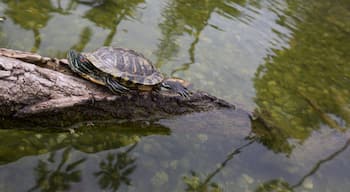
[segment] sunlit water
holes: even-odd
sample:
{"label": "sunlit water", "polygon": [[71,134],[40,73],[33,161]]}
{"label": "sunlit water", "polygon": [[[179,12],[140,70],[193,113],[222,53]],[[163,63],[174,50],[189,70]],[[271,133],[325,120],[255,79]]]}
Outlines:
{"label": "sunlit water", "polygon": [[250,121],[246,113],[242,111],[216,111],[183,115],[155,122],[125,123],[106,122],[84,123],[73,133],[45,131],[0,130],[0,191],[204,191],[346,191],[350,188],[349,145],[350,98],[350,0],[330,1],[266,0],[258,1],[230,0],[169,0],[165,1],[149,0],[101,0],[97,1],[57,0],[46,1],[24,0],[20,1],[0,0],[0,17],[5,19],[0,25],[0,47],[29,50],[53,57],[65,57],[67,50],[91,51],[104,45],[131,48],[143,53],[166,75],[187,79],[198,89],[204,90],[248,110],[259,109],[265,120],[265,125]]}

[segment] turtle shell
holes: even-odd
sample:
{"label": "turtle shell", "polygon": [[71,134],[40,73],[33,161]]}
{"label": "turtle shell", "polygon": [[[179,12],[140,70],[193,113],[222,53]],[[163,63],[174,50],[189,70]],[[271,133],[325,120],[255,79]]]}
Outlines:
{"label": "turtle shell", "polygon": [[150,86],[158,84],[162,82],[164,78],[162,74],[154,67],[152,63],[141,54],[129,49],[118,48],[110,47],[102,47],[94,52],[90,53],[84,53],[85,57],[96,67],[103,72],[109,74],[115,78],[120,78],[121,80],[130,82],[134,84],[137,84]]}

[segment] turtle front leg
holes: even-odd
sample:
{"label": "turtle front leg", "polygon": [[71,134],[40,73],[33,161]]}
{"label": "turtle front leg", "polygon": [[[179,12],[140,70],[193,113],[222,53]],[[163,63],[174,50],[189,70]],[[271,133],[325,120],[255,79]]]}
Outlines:
{"label": "turtle front leg", "polygon": [[167,89],[168,89],[184,97],[188,98],[191,94],[191,93],[188,89],[184,84],[185,81],[181,79],[169,78],[170,79],[166,79],[161,83],[161,87]]}
{"label": "turtle front leg", "polygon": [[98,70],[94,65],[81,54],[73,50],[70,50],[68,53],[68,64],[72,71],[78,74],[84,78],[93,82],[101,85],[105,85],[104,81],[101,77],[101,75],[97,72]]}
{"label": "turtle front leg", "polygon": [[93,74],[96,69],[83,55],[73,50],[70,50],[68,53],[68,63],[71,70],[81,75]]}
{"label": "turtle front leg", "polygon": [[130,89],[122,85],[115,79],[109,76],[105,78],[106,84],[106,85],[113,93],[118,94],[122,94],[128,92]]}

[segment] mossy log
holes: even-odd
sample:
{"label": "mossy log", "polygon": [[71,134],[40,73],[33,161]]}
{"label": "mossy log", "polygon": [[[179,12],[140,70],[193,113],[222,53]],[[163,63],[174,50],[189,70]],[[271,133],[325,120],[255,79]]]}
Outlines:
{"label": "mossy log", "polygon": [[3,119],[21,119],[34,122],[61,123],[82,121],[89,120],[115,119],[138,120],[154,120],[180,114],[224,108],[229,108],[235,111],[235,106],[221,99],[219,99],[205,92],[192,90],[192,94],[187,98],[178,95],[165,90],[148,92],[131,91],[127,94],[119,95],[112,94],[106,87],[95,84],[81,78],[71,72],[68,67],[66,59],[59,59],[46,57],[33,53],[2,48],[0,51],[0,117]]}

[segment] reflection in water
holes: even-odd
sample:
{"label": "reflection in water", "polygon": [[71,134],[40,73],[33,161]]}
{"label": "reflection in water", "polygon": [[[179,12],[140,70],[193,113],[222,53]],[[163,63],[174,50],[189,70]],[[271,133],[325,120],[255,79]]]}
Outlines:
{"label": "reflection in water", "polygon": [[62,10],[54,7],[50,1],[41,1],[23,0],[19,1],[6,0],[2,1],[7,4],[7,8],[4,13],[10,18],[11,18],[13,22],[19,25],[24,29],[28,30],[32,30],[34,34],[34,44],[31,51],[37,51],[40,47],[41,41],[41,37],[40,30],[46,26],[48,22],[51,18],[51,14],[55,12],[61,12]]}
{"label": "reflection in water", "polygon": [[350,138],[345,144],[344,146],[343,146],[339,149],[325,158],[320,160],[312,167],[310,171],[301,178],[296,184],[292,185],[291,185],[287,182],[281,179],[276,179],[265,182],[258,187],[255,191],[258,192],[282,191],[285,192],[291,192],[295,189],[299,187],[304,183],[307,178],[312,176],[313,175],[320,169],[322,165],[333,160],[334,159],[348,148],[350,144]]}
{"label": "reflection in water", "polygon": [[[260,114],[270,129],[263,132],[257,132],[261,137],[261,141],[275,151],[289,153],[292,147],[289,141],[291,138],[301,142],[307,139],[313,131],[319,129],[322,124],[339,131],[343,131],[349,127],[350,119],[350,111],[349,107],[350,99],[350,89],[348,85],[350,80],[350,65],[348,65],[350,58],[350,44],[345,44],[342,42],[349,42],[350,38],[349,34],[345,32],[347,29],[348,20],[338,20],[336,25],[331,21],[335,14],[340,18],[346,18],[346,12],[342,11],[335,13],[327,10],[338,10],[343,9],[346,1],[340,1],[336,4],[326,1],[312,1],[307,10],[298,13],[305,21],[297,23],[293,37],[290,41],[290,48],[282,50],[275,50],[275,56],[267,58],[265,64],[259,67],[254,80],[256,91],[256,102],[260,109]],[[291,4],[290,9],[297,8]]]}
{"label": "reflection in water", "polygon": [[56,168],[49,169],[50,165],[55,166],[57,158],[56,157],[56,153],[54,152],[51,153],[47,161],[39,160],[38,164],[34,171],[36,174],[36,185],[28,191],[41,191],[45,192],[60,191],[65,191],[70,189],[71,183],[75,183],[80,182],[81,178],[81,170],[77,170],[77,167],[81,164],[86,160],[85,157],[70,163],[70,154],[71,148],[66,148],[62,153],[61,161]]}
{"label": "reflection in water", "polygon": [[[117,31],[117,27],[122,20],[134,19],[135,10],[140,3],[144,3],[144,0],[129,0],[117,1],[111,0],[89,1],[70,0],[63,3],[59,0],[55,1],[36,1],[30,0],[14,1],[4,0],[3,2],[7,4],[7,7],[5,11],[6,16],[10,18],[15,23],[20,25],[24,29],[33,31],[34,35],[34,44],[31,51],[37,52],[40,47],[42,37],[40,30],[46,27],[49,21],[52,17],[53,13],[57,13],[63,15],[71,14],[71,12],[77,9],[79,4],[87,5],[91,7],[83,16],[94,23],[99,27],[110,30],[109,34],[104,41],[104,45],[106,46],[110,45]],[[90,40],[92,33],[90,27],[85,27],[81,33],[82,39],[72,47],[74,48],[82,50]],[[67,4],[64,6],[61,4]],[[60,57],[63,54],[59,54]]]}
{"label": "reflection in water", "polygon": [[[3,128],[12,129],[10,124],[0,126],[0,146],[2,146],[0,152],[0,165],[11,163],[23,157],[42,154],[62,149],[71,146],[77,150],[87,153],[95,153],[106,150],[114,149],[133,144],[139,141],[142,137],[150,135],[169,135],[170,131],[169,128],[156,124],[144,125],[137,123],[116,124],[115,122],[99,122],[92,127],[85,124],[80,125],[82,128],[77,128],[74,134],[67,132],[57,132],[40,130],[40,132],[28,131],[22,130],[24,131],[3,130]],[[13,126],[19,127],[19,124],[15,123]]]}
{"label": "reflection in water", "polygon": [[[72,49],[76,50],[80,52],[82,52],[90,41],[93,34],[92,29],[89,27],[84,27],[82,31],[80,32],[78,41],[69,48],[69,50]],[[56,51],[55,56],[57,58],[65,58],[67,54],[67,52],[66,51]]]}
{"label": "reflection in water", "polygon": [[219,0],[215,1],[199,0],[170,0],[167,4],[162,14],[164,21],[159,24],[162,33],[162,37],[159,41],[157,55],[157,59],[156,63],[157,67],[161,67],[166,62],[177,56],[180,48],[176,40],[181,36],[190,35],[193,39],[190,44],[188,51],[190,61],[184,64],[179,68],[173,70],[171,74],[188,69],[190,65],[195,63],[195,49],[200,39],[200,36],[202,32],[208,25],[217,29],[219,28],[209,23],[211,16],[215,13],[225,17],[234,18],[239,16],[240,12],[232,4],[244,4],[246,0]]}
{"label": "reflection in water", "polygon": [[293,192],[293,190],[289,185],[289,184],[281,179],[275,179],[264,183],[255,190],[255,192],[275,192],[273,191],[280,192]]}
{"label": "reflection in water", "polygon": [[302,185],[307,178],[313,175],[320,169],[322,165],[333,160],[334,159],[348,148],[350,144],[350,139],[348,140],[347,140],[345,144],[339,149],[325,158],[320,160],[312,167],[310,171],[301,178],[299,182],[290,187],[295,188],[296,188]]}
{"label": "reflection in water", "polygon": [[[344,189],[348,189],[348,165],[339,163],[347,160],[349,142],[344,146],[330,142],[330,138],[338,141],[348,137],[340,131],[348,128],[350,119],[349,60],[350,22],[348,0],[339,0],[335,3],[330,0],[304,2],[299,0],[277,1],[249,1],[219,0],[215,1],[193,0],[142,1],[84,0],[18,1],[2,0],[0,10],[7,20],[1,24],[0,28],[10,34],[14,28],[13,23],[35,35],[33,49],[43,48],[46,42],[42,42],[46,35],[56,51],[61,46],[50,40],[63,33],[57,25],[66,24],[68,33],[63,38],[69,41],[68,46],[63,45],[62,55],[69,48],[83,50],[95,43],[94,35],[102,34],[101,30],[107,30],[110,35],[102,37],[105,45],[111,44],[121,23],[128,30],[139,27],[139,22],[123,22],[134,19],[140,4],[147,3],[146,9],[141,11],[145,16],[160,10],[163,15],[140,19],[152,29],[140,29],[141,32],[124,34],[128,37],[152,31],[150,39],[144,39],[148,47],[154,47],[152,38],[159,38],[156,54],[158,67],[178,57],[185,51],[189,59],[171,73],[187,69],[200,58],[206,58],[205,52],[199,55],[198,48],[201,42],[209,52],[212,44],[221,49],[215,50],[213,59],[228,57],[236,47],[243,56],[258,57],[252,52],[264,53],[263,47],[272,47],[263,65],[259,67],[254,80],[256,91],[256,102],[265,125],[255,120],[250,126],[247,115],[225,112],[226,116],[203,113],[197,116],[192,114],[184,118],[162,120],[167,127],[153,124],[144,127],[139,124],[111,125],[96,123],[92,128],[85,124],[73,134],[44,131],[36,132],[17,130],[0,130],[0,191],[16,191],[16,185],[22,178],[10,184],[14,190],[1,190],[14,178],[7,175],[14,169],[30,174],[28,165],[34,158],[36,183],[28,183],[33,190],[49,190],[43,178],[54,183],[52,190],[83,185],[85,173],[93,180],[92,187],[115,190],[125,187],[143,189],[165,188],[171,191],[180,191],[187,187],[187,191],[206,190],[217,191],[233,186],[243,190],[248,188],[252,191],[297,191],[306,178],[312,179],[314,190],[333,191],[340,188],[333,183],[344,183]],[[213,86],[228,90],[227,94],[232,95],[230,80],[242,80],[230,77],[248,68],[227,68],[230,62],[218,60],[214,73],[224,77],[219,81],[214,81]],[[251,127],[259,144],[255,143],[241,155],[234,153],[220,159],[220,155],[225,154],[247,134]],[[84,152],[87,160],[69,161],[52,154],[53,160],[37,161],[42,155],[63,149],[65,153]],[[323,126],[339,130],[337,135],[329,134],[318,140],[313,137]],[[244,173],[255,180],[243,186],[237,184]],[[19,125],[11,126],[1,119],[0,128],[19,128]],[[213,67],[198,66],[197,70],[212,73]],[[78,167],[87,164],[92,161],[93,167],[85,166],[80,179]],[[0,41],[10,41],[21,39],[11,34]],[[240,21],[248,9],[251,13],[249,21]],[[220,30],[231,30],[237,25],[234,33],[221,33]],[[237,46],[227,46],[224,41],[227,37],[229,44],[238,42]],[[254,70],[254,64],[248,62],[243,64]],[[131,146],[127,151],[120,152],[120,147]],[[143,137],[148,135],[168,135],[165,137]],[[129,150],[138,154],[136,162]],[[209,169],[224,159],[218,168]],[[230,35],[237,35],[237,42],[231,39]],[[285,46],[282,40],[289,40],[289,46]],[[203,86],[211,81],[203,78]],[[62,179],[60,175],[67,175],[67,180]],[[219,23],[220,28],[210,23]],[[179,45],[186,40],[190,40],[184,45]],[[206,34],[208,28],[215,28]],[[334,154],[324,155],[332,150]],[[240,88],[234,92],[244,92]],[[191,176],[190,170],[196,170]],[[154,22],[158,27],[152,28]],[[213,42],[210,46],[206,40]],[[328,187],[323,189],[319,185]],[[253,43],[248,40],[258,41]]]}
{"label": "reflection in water", "polygon": [[104,42],[104,46],[109,46],[112,42],[113,38],[117,31],[117,27],[121,21],[130,19],[134,19],[135,10],[139,4],[144,3],[144,0],[123,0],[119,1],[111,0],[104,0],[97,3],[95,1],[91,1],[92,7],[89,11],[87,11],[83,17],[88,19],[94,23],[98,26],[110,30],[109,34],[106,38]]}
{"label": "reflection in water", "polygon": [[216,175],[229,163],[229,161],[233,160],[234,156],[239,154],[243,151],[242,150],[255,142],[255,139],[252,139],[252,140],[245,144],[235,149],[230,153],[228,154],[226,159],[221,163],[220,164],[217,169],[216,169],[205,177],[202,182],[199,176],[196,172],[192,171],[190,177],[186,176],[185,175],[183,179],[186,184],[186,191],[189,192],[206,192],[208,191],[219,192],[224,190],[216,183],[211,181],[214,177]]}
{"label": "reflection in water", "polygon": [[[75,50],[81,52],[82,52],[87,44],[90,42],[92,34],[92,30],[88,27],[85,27],[81,32],[79,36],[80,37],[78,42],[70,48]],[[64,55],[63,57],[65,57]]]}
{"label": "reflection in water", "polygon": [[71,11],[75,9],[75,0],[66,0],[62,2],[61,0],[58,0],[54,1],[51,2],[55,2],[57,4],[57,8],[59,11],[59,13],[64,14],[70,14],[70,10]]}
{"label": "reflection in water", "polygon": [[135,148],[137,143],[136,143],[131,146],[124,152],[118,152],[114,154],[112,153],[108,153],[105,160],[102,160],[99,165],[101,171],[95,172],[95,176],[99,178],[99,184],[102,190],[110,189],[112,191],[116,191],[119,189],[120,185],[124,183],[126,185],[131,185],[131,181],[129,175],[135,170],[136,166],[135,162],[136,160],[135,158],[131,157],[129,153]]}

